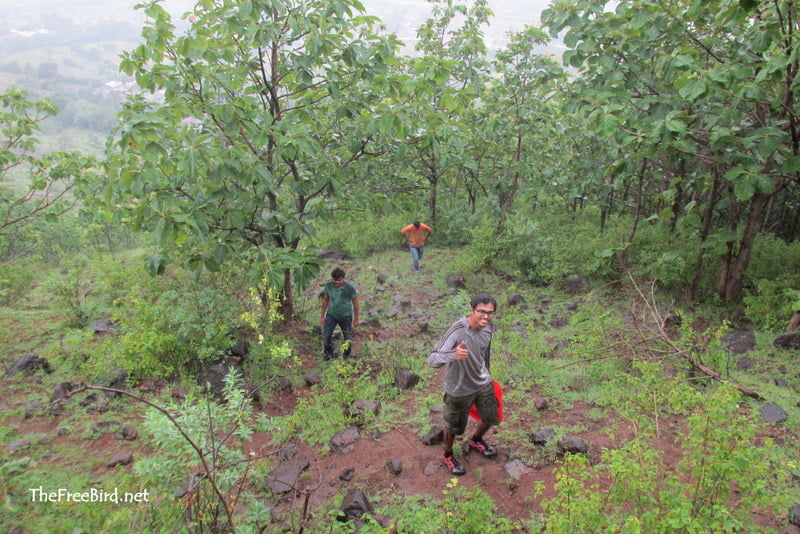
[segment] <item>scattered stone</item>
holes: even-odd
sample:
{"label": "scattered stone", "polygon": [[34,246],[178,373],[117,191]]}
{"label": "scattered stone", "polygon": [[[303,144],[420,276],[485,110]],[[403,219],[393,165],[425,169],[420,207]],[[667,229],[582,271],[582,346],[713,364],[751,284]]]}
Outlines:
{"label": "scattered stone", "polygon": [[376,286],[373,290],[377,293],[385,293],[386,291],[386,287],[382,286]]}
{"label": "scattered stone", "polygon": [[426,464],[424,471],[424,475],[430,476],[436,473],[440,468],[442,464],[438,461],[431,461]]}
{"label": "scattered stone", "polygon": [[388,461],[385,465],[389,472],[395,476],[401,475],[403,469],[403,465],[401,460],[395,459]]}
{"label": "scattered stone", "polygon": [[342,512],[337,519],[342,522],[352,521],[357,532],[365,523],[363,515],[373,515],[374,513],[369,501],[361,490],[353,490],[346,495],[342,503],[341,510]]}
{"label": "scattered stone", "polygon": [[543,411],[548,409],[549,407],[549,403],[547,400],[542,398],[537,398],[534,405],[537,411]]}
{"label": "scattered stone", "polygon": [[520,293],[515,293],[508,296],[507,303],[506,303],[508,307],[512,307],[520,305],[525,303],[525,299]]}
{"label": "scattered stone", "polygon": [[723,337],[721,341],[728,349],[732,354],[742,354],[751,350],[755,347],[756,342],[754,333],[751,331],[747,331],[735,330]]}
{"label": "scattered stone", "polygon": [[425,318],[425,313],[421,310],[417,309],[412,311],[408,313],[408,316],[416,320],[421,320]]}
{"label": "scattered stone", "polygon": [[136,428],[129,424],[127,424],[122,427],[122,430],[114,436],[118,439],[130,441],[136,440],[138,437],[138,432]]}
{"label": "scattered stone", "polygon": [[293,442],[289,442],[279,450],[278,455],[281,460],[288,460],[292,459],[296,452],[297,444]]}
{"label": "scattered stone", "polygon": [[536,445],[545,446],[553,438],[555,434],[554,430],[549,428],[545,428],[534,432],[530,434],[528,434],[528,438]]}
{"label": "scattered stone", "polygon": [[459,275],[451,275],[446,278],[446,285],[451,288],[456,289],[466,289],[467,285],[464,277]]}
{"label": "scattered stone", "polygon": [[173,388],[170,395],[172,399],[176,400],[181,401],[185,400],[187,395],[187,390],[182,387],[178,386]]}
{"label": "scattered stone", "polygon": [[358,428],[354,427],[348,428],[338,432],[332,437],[329,443],[333,452],[341,452],[355,443],[360,437]]}
{"label": "scattered stone", "polygon": [[322,380],[320,373],[315,371],[311,371],[306,374],[305,381],[306,385],[310,387],[312,386],[321,384]]}
{"label": "scattered stone", "polygon": [[355,415],[362,417],[367,414],[371,414],[374,416],[378,416],[380,409],[380,404],[376,402],[364,399],[357,399],[352,404],[350,408],[350,412]]}
{"label": "scattered stone", "polygon": [[245,375],[239,362],[233,358],[229,358],[221,363],[214,364],[197,374],[197,382],[201,387],[205,387],[218,401],[225,401],[224,389],[226,376],[233,372],[240,379]]}
{"label": "scattered stone", "polygon": [[[128,377],[127,370],[117,368],[113,368],[106,374],[97,379],[93,384],[99,386],[119,390],[126,390],[127,388],[126,382]],[[106,392],[106,396],[116,396],[120,394],[111,392]]]}
{"label": "scattered stone", "polygon": [[789,334],[786,334],[776,337],[772,344],[776,347],[786,349],[800,349],[800,333],[793,333]]}
{"label": "scattered stone", "polygon": [[95,335],[101,335],[114,332],[118,329],[118,325],[110,318],[102,318],[94,322],[89,326]]}
{"label": "scattered stone", "polygon": [[30,441],[24,439],[18,440],[13,442],[9,444],[7,449],[10,454],[14,452],[25,448],[29,448],[31,445]]}
{"label": "scattered stone", "polygon": [[19,359],[6,371],[5,375],[9,377],[24,371],[27,374],[31,374],[40,369],[45,371],[47,374],[54,372],[49,362],[44,358],[39,357],[36,353],[31,352]]}
{"label": "scattered stone", "polygon": [[429,331],[429,323],[426,321],[419,321],[418,324],[419,331],[422,333],[425,333]]}
{"label": "scattered stone", "polygon": [[91,393],[87,395],[80,401],[79,400],[79,405],[82,407],[86,407],[88,406],[97,399],[97,397],[95,393]]}
{"label": "scattered stone", "polygon": [[794,504],[790,510],[789,515],[789,523],[796,526],[800,526],[800,504]]}
{"label": "scattered stone", "polygon": [[567,318],[555,318],[548,323],[551,327],[556,329],[560,329],[567,326],[569,323],[569,319]]}
{"label": "scattered stone", "polygon": [[92,424],[90,428],[94,432],[101,434],[112,433],[117,433],[121,426],[121,423],[117,421],[101,421]]}
{"label": "scattered stone", "polygon": [[355,475],[355,469],[353,468],[347,468],[341,472],[339,476],[339,480],[347,482],[353,479]]}
{"label": "scattered stone", "polygon": [[444,435],[444,427],[438,424],[431,427],[427,433],[422,438],[422,443],[425,445],[432,445],[439,444],[443,443]]}
{"label": "scattered stone", "polygon": [[523,462],[518,459],[514,459],[504,464],[504,469],[511,479],[517,480],[523,475],[531,471]]}
{"label": "scattered stone", "polygon": [[239,359],[239,361],[244,361],[249,357],[250,353],[250,345],[249,340],[243,338],[239,338],[229,350],[229,353],[234,357]]}
{"label": "scattered stone", "polygon": [[573,311],[573,312],[578,310],[578,306],[579,300],[572,300],[567,304],[566,309],[569,311]]}
{"label": "scattered stone", "polygon": [[778,377],[774,378],[774,384],[779,387],[786,388],[790,387],[789,386],[788,381],[783,378]]}
{"label": "scattered stone", "polygon": [[418,384],[421,379],[421,377],[415,373],[409,370],[403,370],[398,372],[395,376],[395,380],[394,385],[399,388],[405,390],[409,390],[414,388]]}
{"label": "scattered stone", "polygon": [[558,446],[564,453],[583,454],[588,454],[589,448],[585,441],[577,437],[568,436],[558,442]]}
{"label": "scattered stone", "polygon": [[294,388],[293,384],[291,380],[283,376],[277,383],[277,387],[279,391],[289,393],[293,392]]}
{"label": "scattered stone", "polygon": [[125,466],[131,464],[133,461],[133,456],[131,452],[122,452],[114,455],[108,463],[107,467],[111,468],[119,466]]}
{"label": "scattered stone", "polygon": [[779,423],[787,420],[788,416],[786,412],[776,403],[767,403],[760,408],[760,412],[765,422],[772,423]]}
{"label": "scattered stone", "polygon": [[376,283],[379,285],[383,285],[387,283],[388,279],[387,275],[381,273],[377,273],[376,278]]}
{"label": "scattered stone", "polygon": [[33,417],[38,413],[36,412],[41,412],[43,407],[45,403],[40,401],[35,401],[27,404],[25,408],[23,418],[28,419]]}
{"label": "scattered stone", "polygon": [[737,359],[736,361],[737,369],[744,371],[748,371],[754,369],[758,364],[758,362],[752,358],[744,356]]}
{"label": "scattered stone", "polygon": [[800,534],[800,527],[793,525],[789,525],[785,526],[776,532],[776,534]]}
{"label": "scattered stone", "polygon": [[51,403],[59,402],[68,398],[68,394],[78,389],[79,385],[68,382],[59,382],[54,388],[53,394],[51,396]]}
{"label": "scattered stone", "polygon": [[301,473],[309,466],[310,462],[302,456],[298,456],[282,463],[267,475],[266,483],[268,488],[275,494],[287,493],[297,488],[297,482]]}
{"label": "scattered stone", "polygon": [[350,261],[352,258],[345,252],[339,249],[328,248],[321,251],[317,256],[317,257],[321,259],[325,259],[334,260],[342,262]]}
{"label": "scattered stone", "polygon": [[567,293],[572,294],[584,293],[588,288],[589,284],[588,276],[573,272],[569,273],[565,273],[563,277],[564,288]]}

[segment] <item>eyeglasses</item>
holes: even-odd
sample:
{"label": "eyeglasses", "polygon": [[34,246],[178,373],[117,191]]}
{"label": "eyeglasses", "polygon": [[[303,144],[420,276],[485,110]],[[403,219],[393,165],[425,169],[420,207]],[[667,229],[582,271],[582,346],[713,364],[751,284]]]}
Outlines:
{"label": "eyeglasses", "polygon": [[483,316],[489,317],[493,317],[494,316],[496,312],[495,311],[491,311],[479,309],[474,309],[475,312]]}

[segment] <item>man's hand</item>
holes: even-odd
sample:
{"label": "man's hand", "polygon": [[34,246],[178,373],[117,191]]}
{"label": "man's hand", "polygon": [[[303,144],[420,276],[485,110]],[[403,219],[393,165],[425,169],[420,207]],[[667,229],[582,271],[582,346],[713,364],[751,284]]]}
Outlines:
{"label": "man's hand", "polygon": [[457,360],[466,360],[469,356],[469,352],[465,345],[465,344],[462,340],[456,348],[455,352]]}

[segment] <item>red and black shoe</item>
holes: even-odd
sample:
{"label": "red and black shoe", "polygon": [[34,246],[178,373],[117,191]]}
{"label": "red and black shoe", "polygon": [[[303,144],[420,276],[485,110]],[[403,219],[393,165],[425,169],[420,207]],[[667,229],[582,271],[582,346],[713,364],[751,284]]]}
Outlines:
{"label": "red and black shoe", "polygon": [[460,464],[452,453],[449,454],[445,453],[443,457],[443,462],[450,472],[452,474],[459,476],[463,475],[466,471],[464,467]]}
{"label": "red and black shoe", "polygon": [[497,451],[496,448],[486,443],[481,439],[477,439],[471,438],[467,443],[467,448],[473,450],[477,451],[485,457],[493,457],[497,455]]}

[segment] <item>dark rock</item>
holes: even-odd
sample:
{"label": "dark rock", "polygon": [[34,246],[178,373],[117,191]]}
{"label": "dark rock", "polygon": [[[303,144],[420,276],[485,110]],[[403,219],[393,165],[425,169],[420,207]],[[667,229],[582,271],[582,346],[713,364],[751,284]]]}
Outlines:
{"label": "dark rock", "polygon": [[790,524],[781,528],[780,530],[776,531],[776,534],[800,534],[800,527],[793,525]]}
{"label": "dark rock", "polygon": [[355,443],[360,437],[358,428],[354,427],[348,428],[338,432],[330,439],[330,448],[335,452],[341,452]]}
{"label": "dark rock", "polygon": [[91,323],[90,327],[94,334],[99,335],[115,332],[118,328],[118,326],[112,319],[108,318],[102,318],[92,323]]}
{"label": "dark rock", "polygon": [[182,401],[186,399],[187,394],[187,390],[182,387],[176,387],[172,389],[172,390],[170,395],[172,399]]}
{"label": "dark rock", "polygon": [[39,357],[36,353],[31,352],[19,359],[6,371],[5,375],[9,377],[24,371],[27,374],[31,374],[40,369],[45,371],[47,374],[54,372],[49,362],[44,358]]}
{"label": "dark rock", "polygon": [[774,379],[774,384],[779,387],[786,388],[790,387],[787,380],[783,378],[778,377]]}
{"label": "dark rock", "polygon": [[237,377],[240,381],[244,375],[241,365],[234,358],[230,358],[220,363],[213,364],[196,375],[198,385],[205,387],[218,401],[225,401],[224,389],[225,385],[225,377],[232,372],[236,374]]}
{"label": "dark rock", "polygon": [[116,435],[117,439],[132,441],[138,439],[138,432],[135,427],[129,424],[125,424],[122,428],[120,432]]}
{"label": "dark rock", "polygon": [[422,321],[418,322],[418,328],[421,333],[427,333],[429,330],[429,323],[426,321]]}
{"label": "dark rock", "polygon": [[504,469],[511,479],[517,480],[523,475],[531,471],[523,462],[518,459],[514,459],[504,464]]}
{"label": "dark rock", "polygon": [[528,437],[533,443],[537,445],[544,446],[553,438],[555,434],[554,430],[549,428],[545,428],[534,432],[528,435]]}
{"label": "dark rock", "polygon": [[525,303],[525,299],[520,293],[515,293],[508,296],[507,303],[506,303],[508,307],[512,307],[520,305]]}
{"label": "dark rock", "polygon": [[343,251],[338,249],[329,248],[322,251],[316,256],[321,259],[325,259],[341,261],[349,261],[352,259],[347,253]]}
{"label": "dark rock", "polygon": [[735,330],[723,337],[721,341],[728,349],[732,354],[742,354],[755,348],[755,334],[751,331],[745,331]]}
{"label": "dark rock", "polygon": [[295,455],[297,444],[293,442],[288,442],[279,450],[278,455],[281,460],[290,460]]}
{"label": "dark rock", "polygon": [[321,384],[322,381],[320,373],[315,371],[311,371],[305,376],[305,381],[307,386],[312,386]]}
{"label": "dark rock", "polygon": [[291,380],[285,377],[283,377],[278,381],[277,386],[278,390],[284,392],[290,393],[294,391],[294,387]]}
{"label": "dark rock", "polygon": [[10,454],[14,452],[25,448],[29,448],[31,445],[30,441],[24,439],[18,440],[13,442],[9,444],[7,449]]}
{"label": "dark rock", "polygon": [[76,390],[80,387],[78,384],[74,384],[70,382],[59,382],[54,388],[53,394],[51,396],[51,403],[53,403],[64,400],[68,398],[68,394]]}
{"label": "dark rock", "polygon": [[385,293],[386,291],[386,287],[382,286],[377,286],[374,288],[374,292],[377,293]]}
{"label": "dark rock", "polygon": [[585,292],[588,288],[589,284],[588,277],[582,274],[572,272],[570,273],[566,273],[563,277],[564,290],[570,294],[576,294]]}
{"label": "dark rock", "polygon": [[396,476],[401,475],[403,468],[402,460],[394,459],[389,461],[385,464],[388,471],[392,474]]}
{"label": "dark rock", "polygon": [[233,346],[229,349],[229,353],[233,356],[237,358],[241,361],[246,360],[250,353],[250,344],[248,340],[243,338],[237,340]]}
{"label": "dark rock", "polygon": [[133,456],[131,452],[123,452],[114,455],[108,463],[107,467],[111,468],[119,466],[125,466],[131,464],[133,461]]}
{"label": "dark rock", "polygon": [[580,438],[576,437],[568,436],[558,442],[559,448],[565,453],[571,453],[575,454],[580,453],[584,454],[588,453],[589,449],[588,445]]}
{"label": "dark rock", "polygon": [[[94,385],[119,390],[126,390],[127,386],[126,382],[128,377],[127,370],[117,368],[113,368],[106,374],[100,377],[92,383]],[[106,392],[106,396],[116,396],[120,394],[111,392]]]}
{"label": "dark rock", "polygon": [[35,401],[28,403],[25,407],[23,418],[28,419],[35,416],[38,412],[43,412],[43,408],[46,403],[39,401]]}
{"label": "dark rock", "polygon": [[337,518],[343,522],[352,521],[357,530],[365,524],[364,515],[373,515],[374,512],[367,498],[361,490],[353,490],[346,495],[342,503],[341,509],[342,513]]}
{"label": "dark rock", "polygon": [[362,417],[367,414],[371,414],[374,416],[378,416],[380,409],[380,404],[376,402],[364,399],[357,399],[351,404],[350,410],[352,414]]}
{"label": "dark rock", "polygon": [[466,289],[467,285],[464,277],[459,275],[449,275],[445,281],[447,286],[454,289]]}
{"label": "dark rock", "polygon": [[355,475],[355,469],[353,468],[346,468],[341,472],[339,476],[339,480],[347,482],[353,479]]}
{"label": "dark rock", "polygon": [[546,399],[540,398],[539,398],[535,400],[535,409],[538,411],[543,411],[548,409],[549,407],[549,403]]}
{"label": "dark rock", "polygon": [[758,365],[757,361],[749,357],[744,356],[737,359],[736,362],[737,369],[744,371],[748,371],[754,369]]}
{"label": "dark rock", "polygon": [[789,334],[786,334],[776,337],[772,344],[776,347],[786,349],[800,349],[800,333],[793,333]]}
{"label": "dark rock", "polygon": [[91,393],[87,395],[80,401],[79,400],[79,405],[82,407],[86,407],[88,406],[97,399],[97,397],[95,393]]}
{"label": "dark rock", "polygon": [[578,309],[578,305],[579,301],[577,300],[572,300],[567,304],[566,309],[569,311],[577,311]]}
{"label": "dark rock", "polygon": [[441,467],[442,463],[438,461],[431,461],[426,464],[424,471],[424,475],[429,476],[435,474]]}
{"label": "dark rock", "polygon": [[426,435],[422,437],[422,443],[426,445],[430,445],[439,444],[443,443],[444,435],[444,427],[441,425],[435,425],[430,428]]}
{"label": "dark rock", "polygon": [[800,504],[794,504],[790,510],[789,515],[789,523],[796,526],[800,526]]}
{"label": "dark rock", "polygon": [[409,370],[403,370],[398,372],[395,377],[394,385],[399,388],[405,390],[409,390],[414,388],[418,384],[421,379],[421,377],[415,373]]}
{"label": "dark rock", "polygon": [[559,329],[565,327],[569,324],[569,319],[565,318],[555,318],[548,323],[552,328]]}
{"label": "dark rock", "polygon": [[408,313],[408,316],[412,318],[417,320],[421,320],[425,318],[425,312],[422,311],[417,309],[412,311]]}
{"label": "dark rock", "polygon": [[776,403],[767,403],[760,408],[760,412],[765,422],[772,423],[779,423],[787,420],[788,416],[786,412]]}
{"label": "dark rock", "polygon": [[381,273],[377,273],[376,278],[376,283],[379,285],[383,285],[387,283],[388,279],[387,275]]}
{"label": "dark rock", "polygon": [[266,480],[267,487],[275,494],[285,493],[293,490],[297,488],[297,482],[301,473],[311,464],[305,457],[298,456],[282,463],[272,471],[271,471]]}
{"label": "dark rock", "polygon": [[91,431],[101,434],[121,432],[121,423],[117,421],[99,421],[101,422],[96,422],[91,425]]}

